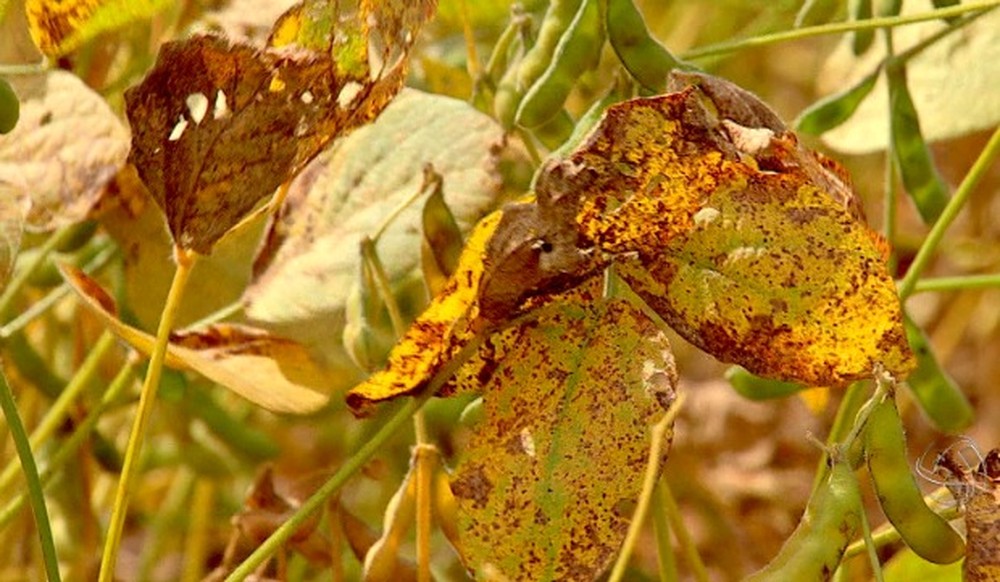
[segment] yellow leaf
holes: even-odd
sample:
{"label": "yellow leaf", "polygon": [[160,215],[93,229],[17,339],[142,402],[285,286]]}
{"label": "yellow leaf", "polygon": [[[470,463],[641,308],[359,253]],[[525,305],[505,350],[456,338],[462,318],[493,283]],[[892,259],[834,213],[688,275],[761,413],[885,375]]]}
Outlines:
{"label": "yellow leaf", "polygon": [[[167,349],[165,363],[172,368],[194,370],[256,404],[275,412],[306,413],[318,410],[329,401],[323,390],[334,382],[301,345],[259,329],[239,325],[217,324],[204,329],[173,334]],[[87,306],[114,334],[145,356],[151,353],[155,338],[151,335],[128,325],[118,319],[113,299],[92,279],[74,267],[62,266],[63,275]]]}
{"label": "yellow leaf", "polygon": [[557,197],[559,207],[576,207],[580,236],[618,264],[618,274],[683,337],[721,360],[736,363],[759,375],[809,385],[841,386],[870,375],[878,362],[898,377],[904,377],[915,365],[904,334],[899,301],[884,262],[885,242],[866,225],[846,175],[835,163],[801,147],[792,133],[778,128],[740,125],[740,121],[753,124],[765,104],[739,102],[756,98],[744,91],[704,91],[691,87],[676,93],[613,105],[588,140],[565,161],[553,163],[538,184],[539,205],[546,204],[545,190],[573,193]]}
{"label": "yellow leaf", "polygon": [[50,57],[57,57],[72,51],[101,33],[122,28],[131,24],[150,18],[170,5],[169,0],[26,0],[25,7],[31,35],[40,50]]}

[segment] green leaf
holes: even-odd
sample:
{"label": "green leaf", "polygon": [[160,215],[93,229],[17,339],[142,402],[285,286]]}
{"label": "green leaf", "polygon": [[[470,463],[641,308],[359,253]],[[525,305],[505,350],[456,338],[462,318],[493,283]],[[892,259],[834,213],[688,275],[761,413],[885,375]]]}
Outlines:
{"label": "green leaf", "polygon": [[485,417],[455,470],[451,483],[459,509],[460,552],[467,567],[479,577],[498,575],[510,580],[594,580],[613,559],[626,534],[632,508],[640,490],[647,455],[649,427],[657,421],[674,398],[675,368],[666,339],[642,313],[623,300],[566,301],[545,309],[537,324],[523,327],[510,352],[483,389]]}

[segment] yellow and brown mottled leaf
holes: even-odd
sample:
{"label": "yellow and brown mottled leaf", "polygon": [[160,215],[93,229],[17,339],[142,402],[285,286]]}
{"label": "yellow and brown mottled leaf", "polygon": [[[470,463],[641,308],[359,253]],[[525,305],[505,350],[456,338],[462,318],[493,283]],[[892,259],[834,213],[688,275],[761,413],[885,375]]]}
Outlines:
{"label": "yellow and brown mottled leaf", "polygon": [[[508,349],[515,330],[502,328],[523,313],[561,299],[561,292],[572,288],[594,273],[600,265],[575,247],[575,237],[568,237],[566,228],[539,215],[540,208],[529,200],[507,206],[483,219],[470,234],[458,262],[455,272],[429,306],[413,323],[391,352],[386,367],[347,394],[348,404],[360,413],[372,403],[419,391],[476,338],[485,340],[443,388],[444,393],[479,388]],[[600,291],[587,288],[594,298],[600,298]]]}
{"label": "yellow and brown mottled leaf", "polygon": [[[676,374],[667,340],[637,308],[622,300],[603,301],[598,297],[574,291],[535,312],[538,318],[517,328],[506,356],[483,387],[485,416],[455,469],[451,484],[458,506],[459,548],[464,564],[480,578],[519,580],[594,580],[615,557],[625,536],[647,462],[650,429],[673,400]],[[577,289],[582,290],[600,283],[595,277]]]}
{"label": "yellow and brown mottled leaf", "polygon": [[150,18],[170,5],[168,0],[26,0],[25,5],[31,36],[41,51],[51,57],[59,56],[74,50],[90,39],[104,32],[119,29]]}
{"label": "yellow and brown mottled leaf", "polygon": [[[163,45],[154,68],[141,84],[126,92],[127,111],[133,127],[133,147],[130,157],[157,203],[162,207],[177,245],[208,255],[215,243],[256,205],[295,175],[334,138],[374,119],[401,88],[406,72],[406,56],[423,20],[416,16],[407,21],[409,35],[390,47],[397,61],[369,72],[366,56],[364,70],[342,70],[339,60],[367,47],[368,37],[346,47],[333,42],[330,50],[319,52],[297,44],[263,49],[203,35]],[[393,4],[387,3],[360,13],[363,22],[380,22],[397,14]],[[339,25],[338,2],[311,3],[321,17]],[[301,23],[312,24],[313,12],[299,14]],[[335,27],[324,30],[330,39],[339,38]],[[418,14],[428,18],[428,9]]]}
{"label": "yellow and brown mottled leaf", "polygon": [[[583,249],[591,246],[616,260],[621,277],[682,336],[723,361],[738,363],[758,375],[814,385],[842,385],[859,378],[870,377],[876,362],[903,378],[914,364],[903,330],[900,305],[884,262],[886,244],[867,225],[845,174],[836,164],[803,148],[789,131],[777,133],[769,127],[747,127],[716,115],[737,110],[742,121],[748,118],[730,104],[712,104],[711,96],[693,87],[675,93],[611,106],[591,137],[564,161],[552,163],[538,185],[539,204],[575,208]],[[726,94],[726,98],[750,98],[746,92]]]}
{"label": "yellow and brown mottled leaf", "polygon": [[[307,413],[319,409],[328,402],[327,388],[335,382],[300,344],[253,327],[228,324],[216,324],[202,329],[172,333],[165,359],[166,365],[179,369],[192,369],[262,407],[276,412]],[[74,267],[62,266],[63,275],[86,305],[115,335],[146,356],[152,352],[155,337],[125,323],[117,317],[114,300],[92,279]]]}

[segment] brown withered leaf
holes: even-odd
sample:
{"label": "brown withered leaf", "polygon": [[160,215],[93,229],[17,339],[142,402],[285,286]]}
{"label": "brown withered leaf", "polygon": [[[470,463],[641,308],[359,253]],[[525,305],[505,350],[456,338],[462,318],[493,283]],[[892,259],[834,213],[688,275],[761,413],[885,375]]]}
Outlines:
{"label": "brown withered leaf", "polygon": [[67,72],[55,70],[44,74],[12,78],[12,83],[21,101],[20,120],[13,131],[0,137],[0,195],[11,195],[30,198],[31,204],[26,220],[26,228],[47,231],[78,222],[86,218],[100,198],[107,184],[124,165],[128,150],[128,131],[102,97],[90,89],[77,77]]}
{"label": "brown withered leaf", "polygon": [[[399,90],[405,77],[408,52],[422,23],[433,13],[434,2],[425,2],[400,25],[407,33],[386,38],[384,32],[398,32],[396,3],[362,4],[355,18],[344,18],[338,2],[323,1],[297,5],[278,20],[268,48],[260,49],[203,34],[162,46],[155,66],[140,85],[126,92],[126,108],[133,127],[133,146],[130,158],[165,214],[176,245],[208,255],[213,245],[259,202],[297,174],[330,140],[374,119]],[[397,59],[370,69],[369,43],[382,46]],[[302,41],[307,32],[308,39],[325,38],[327,43]],[[341,25],[351,42],[342,42]],[[383,30],[371,23],[392,23]]]}
{"label": "brown withered leaf", "polygon": [[[164,362],[172,368],[194,370],[245,398],[271,411],[289,413],[307,413],[319,409],[328,402],[327,390],[335,381],[326,370],[317,364],[306,348],[295,342],[253,327],[228,324],[217,324],[201,329],[172,333]],[[92,279],[78,269],[64,265],[60,268],[64,277],[87,306],[115,335],[146,356],[152,352],[155,337],[123,322],[117,316],[114,300]]]}

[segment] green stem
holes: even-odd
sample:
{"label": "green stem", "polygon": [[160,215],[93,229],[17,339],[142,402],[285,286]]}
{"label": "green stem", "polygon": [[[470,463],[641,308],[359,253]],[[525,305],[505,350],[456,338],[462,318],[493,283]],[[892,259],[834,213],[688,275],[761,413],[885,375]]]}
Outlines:
{"label": "green stem", "polygon": [[[11,337],[32,321],[44,313],[64,297],[71,293],[72,289],[67,282],[63,282],[40,300],[36,302],[0,328],[0,342]],[[99,269],[118,253],[118,249],[114,247],[109,247],[103,250],[88,263],[83,270],[89,274]]]}
{"label": "green stem", "polygon": [[49,254],[72,236],[75,232],[75,225],[70,225],[55,232],[40,246],[32,261],[16,272],[0,295],[0,321],[5,320],[16,296],[25,285],[33,273],[43,265]]}
{"label": "green stem", "polygon": [[745,49],[818,36],[836,34],[852,31],[893,27],[927,21],[958,16],[969,12],[980,11],[1000,6],[1000,0],[989,0],[978,2],[970,2],[959,5],[929,11],[916,14],[874,18],[858,21],[833,23],[785,31],[744,39],[710,45],[689,51],[681,56],[681,60],[695,60],[729,53]]}
{"label": "green stem", "polygon": [[684,558],[692,572],[693,578],[698,582],[708,582],[709,578],[706,566],[698,552],[696,545],[685,525],[678,506],[669,487],[664,487],[662,491],[662,499],[671,528],[674,532]]}
{"label": "green stem", "polygon": [[970,275],[931,278],[920,279],[915,285],[912,294],[927,292],[940,292],[962,290],[983,289],[996,287],[1000,287],[1000,273],[990,273],[992,274]]}
{"label": "green stem", "polygon": [[329,480],[296,510],[294,514],[278,528],[226,578],[227,582],[242,581],[248,577],[286,542],[293,536],[300,526],[334,494],[378,451],[380,447],[404,426],[408,425],[412,416],[430,396],[432,392],[428,391],[421,396],[408,399],[392,418],[382,426],[380,430],[351,456]]}
{"label": "green stem", "polygon": [[146,376],[140,394],[138,407],[127,445],[122,473],[119,479],[100,568],[99,582],[112,582],[123,531],[132,486],[137,476],[143,437],[152,411],[165,357],[171,329],[182,299],[189,277],[198,255],[175,246],[176,271],[162,313]]}
{"label": "green stem", "polygon": [[[58,470],[75,454],[79,447],[89,435],[101,416],[117,399],[122,392],[131,384],[135,370],[135,363],[129,363],[121,369],[111,384],[98,406],[92,408],[84,419],[76,428],[71,436],[63,442],[48,461],[40,476],[43,487],[46,487]],[[0,530],[2,530],[24,505],[27,496],[23,492],[18,495],[0,511]]]}
{"label": "green stem", "polygon": [[666,436],[672,425],[683,403],[685,395],[681,392],[675,399],[661,420],[652,427],[651,438],[646,470],[642,487],[632,519],[616,561],[609,577],[609,582],[620,582],[623,578],[630,557],[635,546],[645,520],[656,483],[660,473],[663,447],[666,442]]}
{"label": "green stem", "polygon": [[872,537],[872,533],[869,520],[866,512],[863,506],[858,508],[860,514],[863,538],[871,566],[873,571],[873,575],[875,582],[884,582],[883,574],[876,547]]}
{"label": "green stem", "polygon": [[24,426],[20,418],[13,395],[4,375],[0,372],[0,404],[21,463],[27,484],[28,495],[32,508],[39,537],[47,578],[53,582],[61,581],[51,528],[37,468]]}
{"label": "green stem", "polygon": [[[97,373],[100,362],[115,344],[114,336],[109,331],[105,331],[79,368],[73,378],[66,386],[31,435],[30,444],[32,448],[38,448],[61,426],[67,415],[69,408],[77,399],[80,394],[91,382]],[[0,491],[6,491],[17,475],[17,467],[12,462],[6,466],[0,477]]]}
{"label": "green stem", "polygon": [[665,479],[661,477],[657,483],[656,490],[651,503],[651,517],[653,522],[656,541],[658,565],[658,573],[660,582],[676,582],[680,579],[678,574],[676,560],[670,539],[670,528],[667,516],[665,498],[669,494],[668,485]]}
{"label": "green stem", "polygon": [[913,293],[921,274],[929,265],[932,257],[945,233],[962,209],[976,187],[985,176],[1000,151],[1000,127],[998,127],[961,183],[927,236],[901,282],[898,291],[900,298],[904,300]]}

